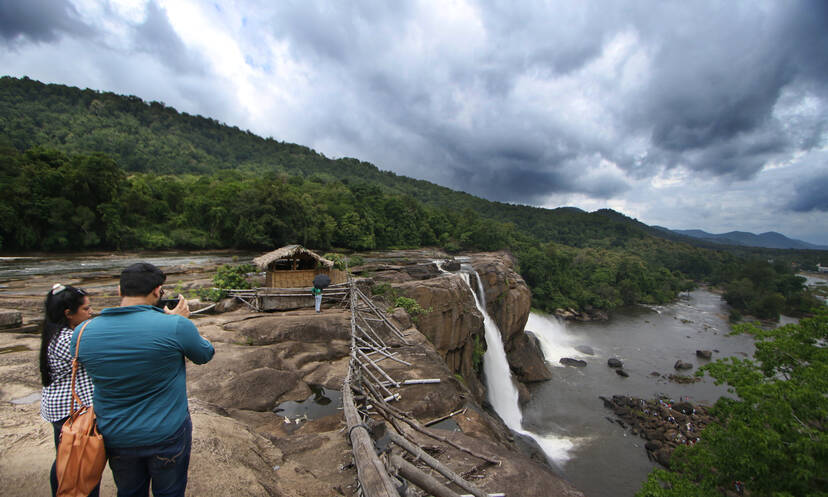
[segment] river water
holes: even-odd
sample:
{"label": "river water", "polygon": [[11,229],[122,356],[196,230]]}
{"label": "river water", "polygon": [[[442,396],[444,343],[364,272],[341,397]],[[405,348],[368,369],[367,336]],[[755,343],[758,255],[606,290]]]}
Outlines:
{"label": "river water", "polygon": [[247,252],[142,252],[140,253],[108,253],[50,254],[0,257],[0,285],[6,282],[40,276],[69,274],[81,276],[109,271],[116,273],[133,263],[140,262],[148,262],[160,267],[180,266],[187,267],[195,267],[207,264],[221,264],[250,262],[255,255]]}
{"label": "river water", "polygon": [[[559,450],[548,455],[561,474],[590,497],[633,496],[655,464],[647,459],[643,439],[629,434],[608,419],[612,414],[598,397],[619,394],[649,399],[663,394],[677,400],[687,396],[691,402],[712,404],[722,395],[727,394],[726,387],[714,385],[708,376],[698,383],[680,384],[669,381],[666,376],[675,372],[674,365],[678,359],[693,364],[694,370],[708,361],[696,357],[695,350],[712,350],[714,359],[728,356],[749,357],[754,351],[752,338],[742,335],[730,336],[725,307],[719,296],[705,290],[697,290],[681,295],[677,302],[666,306],[633,308],[614,313],[612,319],[604,322],[565,323],[553,317],[532,312],[525,329],[539,338],[547,362],[552,368],[554,379],[532,386],[533,400],[523,409],[523,428],[547,438],[557,438]],[[606,364],[611,356],[620,359],[630,377],[623,378]],[[585,368],[562,366],[559,361],[563,356],[587,361]],[[584,346],[591,347],[593,356],[582,352]]]}

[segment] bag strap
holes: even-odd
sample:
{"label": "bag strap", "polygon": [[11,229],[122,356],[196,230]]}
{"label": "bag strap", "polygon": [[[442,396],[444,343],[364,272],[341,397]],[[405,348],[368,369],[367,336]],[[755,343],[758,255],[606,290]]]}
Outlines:
{"label": "bag strap", "polygon": [[85,322],[80,331],[77,338],[75,351],[72,363],[72,369],[70,385],[71,385],[70,389],[72,396],[70,407],[70,413],[74,413],[74,406],[76,401],[80,408],[83,404],[77,393],[75,388],[78,365],[78,361],[79,347],[82,335],[86,327],[91,321],[91,319]]}

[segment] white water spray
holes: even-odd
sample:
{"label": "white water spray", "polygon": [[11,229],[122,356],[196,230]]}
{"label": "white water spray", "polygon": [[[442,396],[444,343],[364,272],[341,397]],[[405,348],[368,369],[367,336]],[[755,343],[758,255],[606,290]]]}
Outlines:
{"label": "white water spray", "polygon": [[512,377],[499,328],[486,311],[485,294],[479,277],[476,273],[479,292],[474,292],[470,283],[470,273],[464,271],[460,274],[475,296],[475,303],[484,318],[485,337],[487,345],[487,350],[484,355],[483,362],[489,401],[497,413],[511,430],[530,437],[535,440],[550,460],[554,463],[560,465],[566,462],[570,457],[570,452],[574,446],[574,441],[568,438],[551,435],[542,436],[523,429],[522,424],[522,414],[519,407],[518,398],[518,392]]}

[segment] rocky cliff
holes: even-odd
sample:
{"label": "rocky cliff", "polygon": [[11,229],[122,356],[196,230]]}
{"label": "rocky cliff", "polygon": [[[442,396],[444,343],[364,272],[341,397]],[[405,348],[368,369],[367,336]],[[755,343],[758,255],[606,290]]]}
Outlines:
{"label": "rocky cliff", "polygon": [[494,253],[471,254],[471,264],[480,279],[485,295],[487,312],[497,324],[500,331],[509,363],[513,372],[521,382],[529,383],[547,380],[552,377],[536,341],[524,332],[531,307],[531,291],[522,278],[515,270],[515,261],[511,255],[505,252]]}

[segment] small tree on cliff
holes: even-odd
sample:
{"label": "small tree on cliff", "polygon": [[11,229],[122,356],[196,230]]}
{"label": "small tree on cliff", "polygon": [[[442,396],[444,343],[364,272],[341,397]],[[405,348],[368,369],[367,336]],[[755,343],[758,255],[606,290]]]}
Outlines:
{"label": "small tree on cliff", "polygon": [[672,471],[653,470],[637,497],[679,497],[715,495],[722,488],[733,490],[734,481],[743,482],[745,490],[753,496],[823,496],[828,494],[828,436],[826,432],[828,421],[828,316],[824,307],[816,317],[772,330],[763,330],[751,325],[737,325],[735,333],[751,333],[757,338],[754,360],[724,359],[701,368],[699,374],[709,373],[718,384],[726,383],[738,399],[721,397],[712,412],[719,422],[708,426],[701,434],[701,441],[693,447],[681,447],[675,451],[671,463]]}

